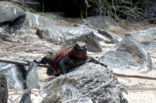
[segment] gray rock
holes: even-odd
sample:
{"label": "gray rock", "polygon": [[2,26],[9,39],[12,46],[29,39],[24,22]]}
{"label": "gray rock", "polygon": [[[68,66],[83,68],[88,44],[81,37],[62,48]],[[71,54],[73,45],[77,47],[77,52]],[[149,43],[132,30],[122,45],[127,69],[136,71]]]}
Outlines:
{"label": "gray rock", "polygon": [[[89,28],[86,26],[81,25],[77,26],[66,26],[67,23],[62,21],[61,23],[58,21],[53,19],[49,19],[45,17],[31,13],[28,13],[27,11],[26,21],[24,22],[24,26],[32,27],[37,28],[37,35],[41,38],[57,44],[67,44],[67,45],[75,43],[77,41],[83,41],[87,43],[88,45],[88,50],[92,52],[101,52],[102,50],[99,44],[98,39],[96,34],[95,36],[94,30]],[[118,41],[118,36],[117,36],[114,34],[105,30],[105,31],[100,30],[97,32],[104,36],[110,39],[110,42],[117,43]],[[118,25],[115,23],[111,25]],[[107,24],[106,22],[107,26],[109,23]],[[101,18],[104,16],[100,17]]]}
{"label": "gray rock", "polygon": [[25,16],[25,12],[20,8],[15,5],[12,4],[12,3],[4,1],[1,1],[0,4],[0,16],[1,14],[0,19],[0,24],[7,22],[13,22],[17,19],[21,17]]}
{"label": "gray rock", "polygon": [[28,67],[27,70],[26,80],[26,84],[27,88],[39,88],[40,87],[39,83],[40,85],[39,81],[40,83],[37,73],[37,64],[34,62],[30,62]]}
{"label": "gray rock", "polygon": [[69,23],[63,19],[61,17],[60,19],[56,17],[51,17],[47,14],[45,13],[46,16],[42,16],[42,15],[36,13],[35,15],[35,13],[27,12],[26,13],[26,19],[23,26],[26,27],[24,26],[29,27],[40,28],[44,29],[42,28],[50,29],[54,29],[59,28],[63,26],[68,26],[71,24]]}
{"label": "gray rock", "polygon": [[151,48],[156,48],[156,42],[141,42],[141,44],[147,49],[151,49],[149,48],[153,49]]}
{"label": "gray rock", "polygon": [[21,103],[32,103],[30,96],[31,94],[31,89],[27,89],[23,94],[21,99],[20,102]]}
{"label": "gray rock", "polygon": [[104,63],[109,67],[107,68],[114,69],[142,69],[151,70],[152,68],[152,64],[151,59],[149,54],[139,42],[138,42],[130,36],[126,36],[121,42],[114,46],[111,50],[106,53],[99,59],[100,61],[100,62]]}
{"label": "gray rock", "polygon": [[35,62],[31,62],[30,61],[29,66],[18,65],[12,64],[0,63],[0,74],[1,74],[5,75],[8,79],[8,86],[11,87],[16,88],[14,89],[33,88],[39,88],[39,79],[37,73],[37,64]]}
{"label": "gray rock", "polygon": [[24,22],[23,26],[29,27],[40,28],[38,27],[43,28],[47,28],[51,27],[51,28],[56,25],[53,24],[55,23],[51,21],[53,20],[50,20],[47,18],[46,17],[35,14],[34,13],[26,12],[26,20]]}
{"label": "gray rock", "polygon": [[[75,43],[77,41],[81,41],[86,42],[88,46],[88,50],[94,52],[101,52],[102,50],[99,44],[97,37],[94,35],[93,30],[85,26],[81,25],[77,26],[78,27],[70,26],[66,26],[67,23],[64,21],[61,22],[62,25],[59,24],[59,22],[53,19],[49,19],[45,17],[31,13],[28,13],[27,11],[26,19],[24,23],[24,26],[32,27],[37,28],[37,35],[41,38],[47,40],[56,44],[67,44],[67,45]],[[114,41],[114,38],[113,39]]]}
{"label": "gray rock", "polygon": [[90,30],[84,27],[73,27],[75,28],[71,28],[67,31],[67,35],[65,36],[65,40],[66,44],[74,44],[78,41],[82,41],[86,43],[87,45],[88,51],[95,52],[101,52],[102,50],[102,48],[101,48],[99,43],[98,40],[97,36],[94,35],[93,31]]}
{"label": "gray rock", "polygon": [[64,37],[65,38],[59,29],[55,26],[51,27],[53,28],[38,28],[37,31],[37,35],[41,38],[54,43],[59,44],[63,43],[65,41]]}
{"label": "gray rock", "polygon": [[[110,40],[110,42],[114,43],[118,43],[118,36],[114,33],[113,33],[114,32],[118,32],[121,31],[119,32],[123,31],[123,27],[122,29],[112,18],[105,16],[92,16],[94,17],[89,17],[85,19],[84,20],[85,24],[90,27],[95,29],[95,31],[96,29],[98,33],[106,37]],[[114,31],[112,32],[111,31],[112,31]]]}
{"label": "gray rock", "polygon": [[91,16],[93,17],[89,17],[85,19],[84,19],[86,23],[90,24],[92,27],[99,29],[105,29],[111,26],[118,26],[118,25],[114,20],[109,17],[105,16]]}
{"label": "gray rock", "polygon": [[70,44],[70,45],[76,42],[77,41],[81,41],[86,42],[86,43],[88,46],[88,50],[94,52],[101,52],[102,50],[100,46],[97,38],[94,34],[92,30],[91,30],[86,27],[70,27],[58,26],[54,26],[52,27],[50,28],[52,29],[39,29],[37,30],[37,34],[38,34],[40,38],[47,40],[51,42],[60,44],[65,43],[68,45]]}
{"label": "gray rock", "polygon": [[6,76],[7,78],[8,83],[8,87],[13,87],[17,89],[21,89],[24,88],[24,84],[23,86],[24,82],[23,75],[21,70],[20,67],[13,64],[0,63],[0,74],[2,74]]}
{"label": "gray rock", "polygon": [[118,43],[119,41],[118,42],[119,37],[115,34],[109,31],[105,30],[98,30],[98,33],[110,39],[108,40],[110,41],[106,41],[104,42],[111,43]]}
{"label": "gray rock", "polygon": [[12,39],[11,35],[2,28],[0,28],[0,40],[8,41],[12,41]]}
{"label": "gray rock", "polygon": [[12,4],[12,3],[4,1],[1,1],[0,4],[0,16],[1,14],[0,19],[0,26],[2,26],[5,30],[6,31],[10,33],[14,33],[16,30],[20,29],[20,28],[22,25],[25,19],[25,13],[22,9],[17,6]]}
{"label": "gray rock", "polygon": [[[100,65],[92,63],[88,63],[79,67],[75,70],[69,73],[60,76],[55,78],[51,81],[45,87],[48,91],[49,92],[42,102],[43,103],[66,103],[70,103],[69,101],[79,100],[81,98],[90,98],[87,103],[96,103],[94,102],[101,103],[121,103],[122,99],[123,101],[122,93],[123,93],[125,88],[119,83],[117,79],[110,70]],[[77,102],[71,102],[74,103],[79,103]]]}

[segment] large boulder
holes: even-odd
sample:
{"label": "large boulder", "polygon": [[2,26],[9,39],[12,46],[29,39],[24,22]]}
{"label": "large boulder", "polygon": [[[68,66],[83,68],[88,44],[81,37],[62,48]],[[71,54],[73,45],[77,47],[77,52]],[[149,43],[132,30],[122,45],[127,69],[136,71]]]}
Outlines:
{"label": "large boulder", "polygon": [[100,62],[101,62],[107,65],[109,67],[107,68],[114,69],[144,69],[151,70],[152,68],[152,64],[151,59],[149,53],[145,50],[143,46],[129,35],[127,35],[121,42],[116,45],[110,50],[106,53],[100,58]]}
{"label": "large boulder", "polygon": [[5,25],[6,27],[7,25],[6,30],[8,30],[10,32],[14,31],[10,29],[19,29],[19,28],[23,22],[24,21],[25,13],[22,9],[15,5],[9,2],[3,1],[1,1],[0,4],[0,16],[1,14],[0,19],[0,25],[3,26]]}
{"label": "large boulder", "polygon": [[75,70],[69,73],[65,74],[55,78],[46,85],[45,87],[48,91],[49,94],[43,99],[42,103],[95,103],[95,102],[102,103],[122,103],[123,99],[122,94],[124,91],[125,90],[123,86],[119,83],[117,79],[110,70],[100,65],[92,63],[88,63],[79,67]]}

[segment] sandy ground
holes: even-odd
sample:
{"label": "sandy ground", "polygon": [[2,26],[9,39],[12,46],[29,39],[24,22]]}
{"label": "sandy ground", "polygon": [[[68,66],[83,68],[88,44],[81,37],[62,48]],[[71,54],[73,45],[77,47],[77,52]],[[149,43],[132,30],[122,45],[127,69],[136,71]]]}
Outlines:
{"label": "sandy ground", "polygon": [[[13,37],[16,38],[14,42],[4,41],[0,41],[0,57],[4,59],[10,59],[29,60],[39,60],[44,56],[45,56],[47,52],[51,51],[55,51],[59,50],[60,46],[59,45],[55,45],[51,43],[44,40],[42,40],[35,35],[21,35],[23,36]],[[128,88],[128,94],[124,94],[124,95],[127,99],[129,103],[156,103],[156,81],[154,80],[149,80],[132,78],[128,78],[118,77],[119,82],[120,82]],[[40,103],[42,99],[46,96],[46,92],[43,90],[43,86],[47,80],[53,78],[48,76],[45,74],[46,70],[45,68],[38,68],[38,73],[41,83],[41,88],[39,89],[33,89],[31,95],[32,103]],[[143,74],[143,70],[114,70],[114,72],[126,74],[134,74],[148,76],[156,77],[156,70],[151,71],[145,74],[144,72]],[[24,90],[21,90],[9,89],[9,103],[19,103],[20,97],[21,99],[21,94],[23,94]],[[101,56],[113,46],[113,44],[109,44],[101,43],[104,52],[103,53],[99,53],[97,54],[89,52],[89,55],[95,57],[95,58],[99,58]],[[153,50],[149,50],[149,52],[152,58],[153,63],[153,67],[156,68],[156,49],[151,49]]]}
{"label": "sandy ground", "polygon": [[[122,78],[118,77],[119,82],[120,82],[125,85],[127,86],[128,90],[128,94],[124,94],[124,95],[128,100],[129,103],[156,103],[156,84],[155,80],[147,80],[143,79],[129,78]],[[124,74],[134,74],[141,75],[143,74],[138,72],[140,71],[129,71],[131,70],[128,71]],[[149,73],[143,75],[145,76],[151,76],[156,77],[156,72],[155,70]]]}

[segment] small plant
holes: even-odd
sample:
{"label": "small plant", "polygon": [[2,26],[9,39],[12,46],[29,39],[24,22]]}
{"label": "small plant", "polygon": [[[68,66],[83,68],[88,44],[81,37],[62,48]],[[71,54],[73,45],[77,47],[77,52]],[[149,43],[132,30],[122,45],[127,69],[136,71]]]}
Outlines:
{"label": "small plant", "polygon": [[20,7],[20,8],[26,12],[29,12],[34,13],[38,15],[43,16],[49,19],[50,19],[50,16],[49,16],[44,13],[42,13],[38,12],[31,8],[26,8],[22,6],[17,5]]}
{"label": "small plant", "polygon": [[25,8],[25,11],[28,12],[37,13],[37,11],[33,10],[35,9],[29,8]]}

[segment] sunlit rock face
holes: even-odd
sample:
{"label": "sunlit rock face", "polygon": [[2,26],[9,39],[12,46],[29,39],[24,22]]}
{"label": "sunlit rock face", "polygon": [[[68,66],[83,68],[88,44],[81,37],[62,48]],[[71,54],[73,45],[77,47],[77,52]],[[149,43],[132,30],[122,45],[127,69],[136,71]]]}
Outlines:
{"label": "sunlit rock face", "polygon": [[143,46],[133,38],[130,36],[126,36],[123,40],[112,48],[107,52],[99,59],[100,61],[101,62],[107,65],[109,69],[142,69],[151,70],[152,68],[152,64],[151,59],[149,54]]}
{"label": "sunlit rock face", "polygon": [[1,1],[0,4],[0,16],[1,14],[0,19],[0,24],[7,22],[12,22],[18,18],[24,16],[25,16],[25,12],[20,8],[13,4],[9,2],[3,1]]}
{"label": "sunlit rock face", "polygon": [[[124,88],[118,81],[111,71],[103,66],[92,63],[87,63],[77,68],[73,71],[64,75],[57,77],[48,83],[45,87],[47,89],[49,94],[47,96],[42,102],[43,103],[96,103],[94,102],[103,103],[121,103],[123,99],[122,94],[124,92]],[[85,100],[84,101],[84,102],[81,101]]]}
{"label": "sunlit rock face", "polygon": [[26,12],[26,20],[24,21],[24,25],[22,26],[30,27],[34,27],[32,28],[37,27],[35,28],[39,27],[44,28],[48,28],[54,26],[54,22],[53,22],[47,18],[43,16],[38,15],[30,12]]}

